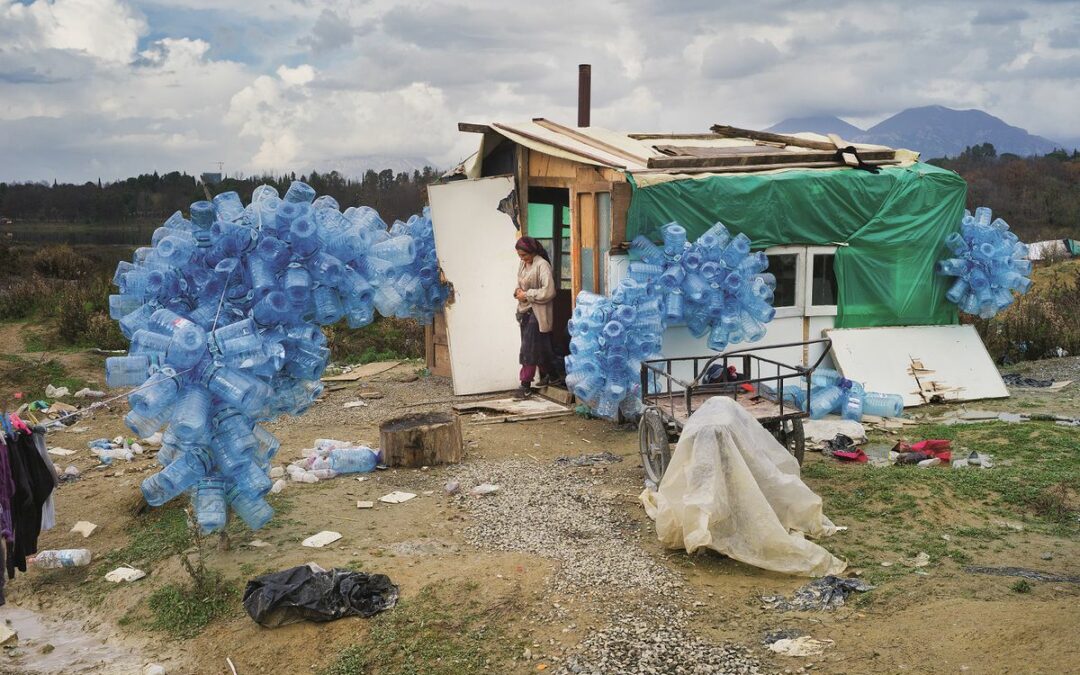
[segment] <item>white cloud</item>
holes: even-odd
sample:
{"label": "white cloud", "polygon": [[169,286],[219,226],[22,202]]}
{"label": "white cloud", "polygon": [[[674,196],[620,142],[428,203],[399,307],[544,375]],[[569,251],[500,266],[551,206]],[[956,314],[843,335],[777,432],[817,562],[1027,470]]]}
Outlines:
{"label": "white cloud", "polygon": [[445,166],[471,152],[476,138],[456,132],[456,121],[520,120],[540,116],[571,123],[575,118],[577,63],[593,64],[593,123],[617,129],[701,131],[718,122],[761,128],[788,116],[834,113],[866,126],[906,107],[931,104],[980,108],[1049,138],[1080,137],[1074,112],[1080,105],[1079,3],[908,0],[904,5],[856,1],[717,3],[711,0],[621,0],[525,2],[498,0],[234,0],[34,0],[30,3],[0,0],[0,156],[16,155],[17,162],[0,163],[0,180],[116,178],[152,168],[204,170],[220,159],[232,171],[329,169],[369,155],[424,157]]}
{"label": "white cloud", "polygon": [[124,63],[130,61],[134,54],[138,40],[147,28],[145,21],[130,8],[117,0],[36,0],[28,5],[9,0],[0,4],[0,35],[9,49],[23,50],[58,49],[79,52],[104,61]]}

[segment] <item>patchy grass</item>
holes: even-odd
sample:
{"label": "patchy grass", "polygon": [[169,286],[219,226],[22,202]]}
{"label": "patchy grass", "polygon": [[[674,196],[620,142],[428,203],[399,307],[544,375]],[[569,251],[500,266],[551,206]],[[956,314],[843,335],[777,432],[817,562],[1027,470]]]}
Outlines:
{"label": "patchy grass", "polygon": [[514,649],[504,633],[507,618],[520,608],[515,600],[505,600],[496,604],[485,603],[478,597],[476,584],[457,583],[426,587],[415,597],[372,619],[370,633],[364,641],[343,651],[332,665],[323,671],[323,675],[446,675],[479,672],[507,672],[505,665]]}
{"label": "patchy grass", "polygon": [[219,573],[207,570],[199,582],[185,585],[169,584],[154,591],[147,600],[147,605],[153,615],[148,627],[153,630],[167,633],[174,638],[187,639],[197,635],[216,618],[236,612],[236,602],[240,595],[236,582],[223,580]]}
{"label": "patchy grass", "polygon": [[1033,588],[1031,584],[1026,580],[1021,579],[1010,586],[1010,589],[1015,592],[1021,594],[1026,594],[1031,592]]}
{"label": "patchy grass", "polygon": [[976,450],[994,455],[994,469],[924,469],[906,466],[875,467],[843,465],[829,460],[806,463],[801,474],[811,488],[825,499],[827,513],[835,522],[855,525],[861,536],[836,540],[837,552],[856,567],[866,567],[873,583],[911,572],[903,564],[881,569],[879,562],[913,556],[922,550],[930,555],[933,566],[950,559],[957,565],[968,564],[985,551],[1010,549],[1018,532],[992,524],[996,520],[1019,521],[1026,530],[1069,539],[1080,535],[1080,437],[1075,430],[1044,422],[1018,424],[992,423],[952,426],[922,425],[904,430],[910,440],[940,438],[952,440],[956,455]]}
{"label": "patchy grass", "polygon": [[142,567],[150,567],[164,559],[180,553],[192,545],[192,541],[187,512],[177,504],[153,509],[147,514],[136,517],[128,529],[130,540],[126,547],[110,551],[101,558],[102,565],[110,568],[120,564],[129,564]]}
{"label": "patchy grass", "polygon": [[[57,387],[68,387],[72,393],[87,386],[85,380],[70,375],[62,363],[43,354],[40,358],[27,358],[12,354],[0,354],[0,402],[11,410],[22,403],[44,398],[47,385],[52,384]],[[17,393],[22,393],[21,399],[14,398]]]}

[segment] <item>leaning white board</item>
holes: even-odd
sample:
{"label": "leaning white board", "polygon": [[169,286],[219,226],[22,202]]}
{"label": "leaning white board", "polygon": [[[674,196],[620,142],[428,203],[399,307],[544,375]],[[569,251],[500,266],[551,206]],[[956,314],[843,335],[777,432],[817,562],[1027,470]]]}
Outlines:
{"label": "leaning white board", "polygon": [[514,189],[511,177],[496,177],[476,180],[464,180],[428,187],[436,247],[440,268],[453,289],[453,302],[446,305],[445,314],[454,394],[463,395],[507,390],[518,386],[520,334],[515,318],[516,302],[512,296],[517,283],[518,259],[514,250],[517,234],[516,226],[508,215],[498,210],[499,203]]}
{"label": "leaning white board", "polygon": [[837,368],[846,378],[862,382],[868,391],[901,394],[906,407],[922,405],[936,398],[946,401],[960,401],[1008,397],[1009,393],[999,373],[974,327],[970,325],[951,325],[841,329],[825,329],[822,334],[832,339],[832,356]]}

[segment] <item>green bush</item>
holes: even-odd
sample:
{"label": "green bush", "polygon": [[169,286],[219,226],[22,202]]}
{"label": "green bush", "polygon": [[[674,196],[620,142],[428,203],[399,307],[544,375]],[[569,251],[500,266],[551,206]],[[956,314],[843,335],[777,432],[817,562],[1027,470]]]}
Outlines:
{"label": "green bush", "polygon": [[104,349],[124,349],[127,344],[116,323],[108,314],[108,297],[110,290],[109,281],[102,276],[88,283],[66,284],[56,292],[50,300],[50,312],[55,320],[55,338],[60,344],[93,346]]}
{"label": "green bush", "polygon": [[28,277],[17,279],[0,288],[0,320],[9,320],[24,319],[33,315],[37,308],[50,295],[50,286],[38,276],[32,275]]}
{"label": "green bush", "polygon": [[337,362],[352,363],[366,363],[374,361],[421,357],[424,352],[424,327],[415,320],[394,318],[378,317],[373,323],[361,329],[350,329],[343,323],[325,329],[333,360]]}
{"label": "green bush", "polygon": [[1013,362],[1057,356],[1059,348],[1071,354],[1080,354],[1080,259],[1041,266],[1034,271],[1032,289],[1003,312],[989,320],[974,319],[974,323],[992,356],[999,362]]}
{"label": "green bush", "polygon": [[35,252],[32,258],[32,266],[35,271],[45,277],[50,278],[69,280],[81,279],[88,274],[92,266],[92,261],[79,254],[70,246],[66,244],[44,246]]}

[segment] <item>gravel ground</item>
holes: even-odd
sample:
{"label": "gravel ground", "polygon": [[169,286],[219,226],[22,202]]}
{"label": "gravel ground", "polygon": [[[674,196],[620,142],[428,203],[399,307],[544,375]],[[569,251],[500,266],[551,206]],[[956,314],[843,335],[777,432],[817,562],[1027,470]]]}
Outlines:
{"label": "gravel ground", "polygon": [[[563,658],[552,656],[557,673],[687,674],[763,672],[758,662],[744,647],[714,644],[695,636],[687,621],[691,615],[679,606],[683,585],[681,577],[658,562],[637,543],[638,530],[602,486],[611,481],[597,478],[584,471],[524,460],[512,459],[500,462],[479,462],[461,466],[451,475],[461,484],[457,499],[472,513],[472,524],[463,532],[468,542],[481,548],[529,553],[561,561],[549,580],[552,591],[598,601],[610,617],[607,627],[591,632]],[[497,483],[501,490],[488,496],[472,497],[468,490],[483,483]],[[641,602],[634,599],[643,588],[650,592],[649,617],[640,616]]]}
{"label": "gravel ground", "polygon": [[647,619],[637,616],[624,616],[607,628],[588,635],[555,673],[604,675],[611,673],[650,675],[667,674],[703,675],[708,674],[753,674],[763,672],[756,658],[745,648],[733,645],[718,645],[704,641],[692,635],[686,626],[685,613],[667,610]]}
{"label": "gravel ground", "polygon": [[[523,551],[562,562],[551,580],[553,590],[570,594],[603,597],[613,589],[632,591],[647,588],[666,595],[677,593],[682,584],[675,574],[657,562],[636,543],[636,526],[603,494],[605,481],[582,472],[529,461],[513,459],[501,462],[481,462],[461,466],[452,476],[462,484],[458,499],[467,504],[474,522],[465,532],[466,539],[477,547],[505,551]],[[483,483],[493,483],[500,486],[499,492],[482,498],[468,495],[470,488]]]}

